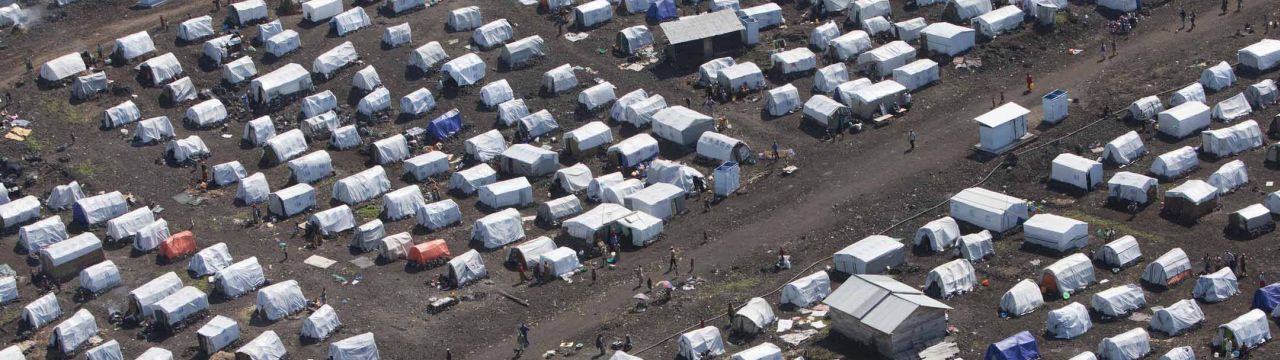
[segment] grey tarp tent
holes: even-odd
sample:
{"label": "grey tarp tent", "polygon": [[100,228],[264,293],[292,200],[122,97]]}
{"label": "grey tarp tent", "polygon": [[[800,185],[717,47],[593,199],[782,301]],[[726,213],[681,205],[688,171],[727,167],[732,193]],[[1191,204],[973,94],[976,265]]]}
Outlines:
{"label": "grey tarp tent", "polygon": [[[180,104],[197,99],[197,91],[190,77],[183,77],[168,84],[164,85],[164,95],[172,104]],[[197,125],[197,127],[208,127],[206,126],[201,126]]]}
{"label": "grey tarp tent", "polygon": [[1186,253],[1180,248],[1173,248],[1148,264],[1144,270],[1141,277],[1143,281],[1159,288],[1168,288],[1190,277],[1192,265]]}
{"label": "grey tarp tent", "polygon": [[482,50],[488,50],[505,44],[513,38],[514,34],[514,28],[505,18],[492,21],[477,28],[473,31],[472,38],[472,42]]}
{"label": "grey tarp tent", "polygon": [[880,235],[873,235],[862,239],[838,251],[833,256],[834,270],[848,274],[877,274],[885,272],[889,269],[903,263],[905,255],[905,247],[900,240]]}
{"label": "grey tarp tent", "polygon": [[391,96],[389,90],[384,87],[380,87],[361,98],[357,105],[357,112],[361,115],[370,118],[372,118],[381,113],[390,111],[391,107]]}
{"label": "grey tarp tent", "polygon": [[363,144],[363,140],[360,136],[359,132],[355,124],[334,128],[329,138],[331,138],[329,146],[337,150],[346,150],[358,147]]}
{"label": "grey tarp tent", "polygon": [[478,243],[485,248],[492,249],[500,247],[523,238],[525,234],[520,213],[515,209],[508,208],[480,218],[474,223],[471,237],[472,241]]}
{"label": "grey tarp tent", "polygon": [[1085,254],[1077,253],[1065,257],[1049,265],[1041,272],[1040,287],[1049,290],[1045,293],[1058,294],[1075,293],[1096,282],[1091,261]]}
{"label": "grey tarp tent", "polygon": [[533,189],[531,185],[524,176],[514,178],[497,182],[483,186],[479,191],[479,203],[491,209],[498,209],[510,207],[525,207],[530,205],[534,202],[533,195]]}
{"label": "grey tarp tent", "polygon": [[210,156],[210,151],[201,138],[197,135],[192,135],[186,138],[172,140],[166,144],[166,157],[178,163],[185,163],[189,161],[195,161]]}
{"label": "grey tarp tent", "polygon": [[157,143],[171,139],[175,137],[174,128],[167,116],[160,116],[139,121],[135,127],[133,141],[138,144],[148,145]]}
{"label": "grey tarp tent", "polygon": [[[53,210],[64,210],[72,207],[75,202],[85,197],[82,189],[80,185],[77,181],[73,181],[63,185],[56,185],[50,192],[45,202],[45,206]],[[3,187],[0,185],[0,192],[4,192]]]}
{"label": "grey tarp tent", "polygon": [[132,60],[138,57],[155,51],[156,49],[153,40],[147,31],[142,31],[118,38],[114,42],[114,46],[111,55],[127,62]]}
{"label": "grey tarp tent", "polygon": [[390,190],[390,182],[383,167],[379,165],[370,168],[337,181],[333,186],[332,197],[337,200],[349,205],[353,205],[370,200]]}
{"label": "grey tarp tent", "polygon": [[96,336],[99,329],[97,325],[96,320],[89,310],[82,308],[67,319],[57,325],[54,329],[49,341],[49,346],[66,356],[71,357],[81,347],[90,343],[90,338]]}
{"label": "grey tarp tent", "polygon": [[136,122],[141,119],[141,113],[137,105],[130,100],[124,102],[105,110],[102,125],[102,129],[112,129]]}
{"label": "grey tarp tent", "polygon": [[405,175],[409,176],[415,181],[424,181],[430,178],[445,174],[450,170],[449,155],[439,151],[431,151],[405,160],[403,166]]}
{"label": "grey tarp tent", "polygon": [[87,75],[78,77],[73,81],[72,88],[72,94],[75,99],[88,99],[93,97],[99,93],[107,91],[110,82],[105,72],[98,72]]}
{"label": "grey tarp tent", "polygon": [[479,134],[464,141],[464,149],[466,154],[481,162],[488,162],[496,158],[508,147],[504,135],[495,128],[486,132]]}
{"label": "grey tarp tent", "polygon": [[1176,336],[1185,332],[1205,321],[1205,316],[1198,305],[1195,300],[1185,299],[1176,302],[1166,307],[1161,307],[1155,308],[1149,324],[1152,330],[1164,333],[1168,336]]}
{"label": "grey tarp tent", "polygon": [[827,95],[833,95],[839,85],[849,81],[849,74],[846,66],[843,62],[832,64],[822,68],[817,71],[814,76],[814,90],[815,90]]}
{"label": "grey tarp tent", "polygon": [[22,318],[26,325],[31,329],[39,329],[51,323],[62,316],[62,310],[55,293],[50,293],[38,298],[24,306],[22,312]]}
{"label": "grey tarp tent", "polygon": [[554,182],[559,184],[559,187],[567,193],[577,193],[586,190],[590,185],[593,178],[590,167],[583,163],[579,163],[572,166],[559,169],[555,173],[554,178]]}
{"label": "grey tarp tent", "polygon": [[102,223],[125,213],[129,211],[128,204],[124,196],[118,191],[114,191],[107,193],[83,198],[75,202],[73,206],[73,222],[91,226]]}
{"label": "grey tarp tent", "polygon": [[374,157],[380,165],[388,165],[405,160],[411,155],[406,138],[398,133],[374,142],[373,151]]}
{"label": "grey tarp tent", "polygon": [[81,271],[79,277],[80,288],[90,294],[96,295],[121,285],[121,276],[119,268],[112,261],[107,260],[88,267]]}
{"label": "grey tarp tent", "polygon": [[1136,131],[1130,131],[1108,142],[1104,147],[1101,159],[1122,167],[1129,165],[1147,152],[1144,144]]}
{"label": "grey tarp tent", "polygon": [[958,224],[954,219],[948,216],[943,217],[927,223],[917,231],[913,241],[913,246],[920,248],[928,249],[933,252],[940,252],[948,248],[954,247],[959,239],[961,234]]}
{"label": "grey tarp tent", "polygon": [[1193,297],[1207,303],[1215,303],[1224,301],[1240,292],[1238,281],[1236,276],[1230,267],[1224,267],[1217,271],[1209,274],[1205,274],[1198,278],[1192,292]]}
{"label": "grey tarp tent", "polygon": [[1090,304],[1093,310],[1099,314],[1105,319],[1125,317],[1131,313],[1146,306],[1146,300],[1145,295],[1142,289],[1136,285],[1132,284],[1127,284],[1114,287],[1096,293],[1091,297]]}
{"label": "grey tarp tent", "polygon": [[309,231],[312,227],[319,235],[328,237],[355,227],[355,223],[354,214],[348,205],[341,205],[336,207],[313,213],[308,217],[307,224]]}
{"label": "grey tarp tent", "polygon": [[989,256],[994,255],[994,248],[991,232],[987,230],[983,230],[977,233],[961,236],[957,243],[956,250],[957,256],[973,262],[977,262],[982,260]]}
{"label": "grey tarp tent", "polygon": [[[115,340],[110,340],[86,351],[85,353],[87,360],[125,360],[119,342]],[[0,358],[10,359],[1,354],[0,354]],[[22,359],[21,357],[14,359]],[[22,353],[19,350],[19,355]]]}
{"label": "grey tarp tent", "polygon": [[1052,310],[1047,314],[1046,321],[1046,334],[1050,337],[1057,339],[1074,339],[1088,332],[1093,326],[1088,309],[1083,305],[1077,302],[1073,302],[1060,308]]}
{"label": "grey tarp tent", "polygon": [[522,176],[544,176],[554,173],[559,167],[559,153],[526,144],[516,144],[505,150],[498,158],[500,167],[505,173]]}
{"label": "grey tarp tent", "polygon": [[773,117],[783,116],[802,108],[798,89],[791,83],[769,90],[766,96],[765,111]]}
{"label": "grey tarp tent", "polygon": [[39,218],[42,206],[38,198],[32,195],[17,199],[4,204],[0,204],[0,229],[6,229],[15,227],[32,221]]}
{"label": "grey tarp tent", "polygon": [[225,242],[220,242],[205,248],[196,253],[190,260],[187,268],[188,272],[195,275],[195,277],[201,277],[215,274],[233,263],[233,259]]}
{"label": "grey tarp tent", "polygon": [[181,289],[183,284],[181,279],[173,272],[167,272],[131,290],[128,295],[128,313],[139,320],[152,318],[154,314],[152,311],[152,305],[156,302],[165,297],[176,292]]}
{"label": "grey tarp tent", "polygon": [[244,294],[254,290],[266,283],[265,275],[262,267],[259,263],[256,257],[250,257],[223,268],[213,277],[212,282],[213,288],[227,298],[236,298]]}
{"label": "grey tarp tent", "polygon": [[327,337],[340,327],[341,323],[335,310],[330,305],[325,304],[315,311],[304,320],[300,333],[301,336],[312,339],[321,340]]}
{"label": "grey tarp tent", "polygon": [[482,80],[485,76],[486,68],[484,61],[477,55],[473,53],[469,53],[460,57],[448,61],[441,67],[441,71],[446,80],[457,86],[463,87],[475,84]]}
{"label": "grey tarp tent", "polygon": [[1230,64],[1225,61],[1222,61],[1217,64],[1203,70],[1198,82],[1210,91],[1219,91],[1234,84],[1236,78],[1234,73]]}
{"label": "grey tarp tent", "polygon": [[263,173],[257,172],[240,180],[237,185],[235,199],[240,203],[246,205],[251,205],[267,201],[268,197],[271,192],[267,181]]}
{"label": "grey tarp tent", "polygon": [[77,74],[86,71],[87,67],[78,53],[71,53],[56,58],[47,62],[41,66],[39,78],[47,82],[58,82]]}
{"label": "grey tarp tent", "polygon": [[286,218],[300,213],[315,206],[316,202],[316,193],[313,187],[304,183],[300,183],[277,191],[270,194],[268,201],[268,209],[270,213],[278,217]]}
{"label": "grey tarp tent", "polygon": [[258,70],[252,58],[248,57],[244,57],[225,63],[222,68],[222,77],[224,81],[230,84],[240,84],[251,79],[258,74]]}
{"label": "grey tarp tent", "polygon": [[499,62],[509,69],[521,68],[528,64],[532,61],[546,56],[548,52],[544,41],[539,35],[533,35],[504,45],[499,55]]}
{"label": "grey tarp tent", "polygon": [[328,355],[330,360],[375,360],[379,359],[379,352],[372,332],[365,333],[334,342],[329,345]]}
{"label": "grey tarp tent", "polygon": [[209,305],[207,295],[195,287],[187,286],[161,299],[152,305],[153,315],[154,320],[161,326],[171,329],[179,327],[181,323],[191,320],[203,313],[208,311]]}
{"label": "grey tarp tent", "polygon": [[427,88],[420,88],[402,97],[400,101],[400,113],[407,114],[414,116],[420,116],[435,109],[437,105],[432,93]]}
{"label": "grey tarp tent", "polygon": [[1103,247],[1094,253],[1094,260],[1101,265],[1116,269],[1122,269],[1138,262],[1142,257],[1141,250],[1136,238],[1130,235],[1125,235],[1104,245]]}
{"label": "grey tarp tent", "polygon": [[416,213],[417,224],[432,230],[438,230],[461,222],[462,218],[462,214],[458,204],[451,199],[446,199],[424,205]]}
{"label": "grey tarp tent", "polygon": [[581,91],[578,95],[578,104],[588,111],[594,112],[608,105],[616,99],[615,86],[608,82],[601,82]]}
{"label": "grey tarp tent", "polygon": [[266,104],[277,98],[289,96],[306,91],[310,91],[314,86],[309,72],[301,65],[290,63],[257,78],[251,82],[250,99],[259,104]]}
{"label": "grey tarp tent", "polygon": [[497,178],[497,172],[487,164],[481,163],[481,164],[453,173],[450,178],[448,188],[466,194],[473,194],[478,191],[481,187],[496,182]]}
{"label": "grey tarp tent", "polygon": [[1150,336],[1143,328],[1135,328],[1111,337],[1105,338],[1098,344],[1097,352],[1101,358],[1112,360],[1134,360],[1147,356],[1151,351]]}
{"label": "grey tarp tent", "polygon": [[59,216],[54,215],[27,225],[21,227],[18,232],[18,244],[24,248],[28,253],[34,253],[54,243],[67,239],[69,236],[67,232],[66,227]]}
{"label": "grey tarp tent", "polygon": [[432,41],[415,49],[410,53],[409,64],[417,68],[420,72],[425,74],[429,73],[439,65],[450,58],[438,41]]}
{"label": "grey tarp tent", "polygon": [[217,315],[197,330],[197,338],[201,351],[205,354],[214,354],[230,345],[239,339],[240,333],[240,326],[232,319],[221,315]]}
{"label": "grey tarp tent", "polygon": [[280,58],[296,50],[301,47],[300,34],[293,29],[287,29],[271,35],[263,41],[266,52],[270,57]]}
{"label": "grey tarp tent", "polygon": [[171,236],[168,222],[164,219],[156,219],[155,221],[139,229],[133,239],[133,248],[139,251],[146,252],[159,248],[160,244]]}
{"label": "grey tarp tent", "polygon": [[406,186],[386,193],[382,199],[383,214],[389,220],[397,220],[415,216],[418,209],[426,205],[422,192],[417,185],[408,185]]}
{"label": "grey tarp tent", "polygon": [[824,271],[818,271],[810,275],[794,280],[783,287],[781,294],[780,304],[787,304],[800,308],[807,307],[822,300],[831,292],[831,281],[829,275]]}
{"label": "grey tarp tent", "polygon": [[745,334],[754,334],[762,332],[770,325],[777,321],[777,317],[774,313],[772,307],[767,301],[762,298],[757,297],[749,299],[746,305],[738,309],[730,320],[733,329]]}
{"label": "grey tarp tent", "polygon": [[517,137],[524,139],[535,139],[559,130],[560,126],[549,110],[544,109],[520,118],[517,124]]}
{"label": "grey tarp tent", "polygon": [[312,183],[332,175],[334,171],[331,158],[327,151],[323,150],[318,150],[289,161],[287,165],[290,171],[290,177],[295,181],[299,183]]}
{"label": "grey tarp tent", "polygon": [[479,6],[468,6],[466,7],[458,8],[450,11],[447,23],[449,27],[453,31],[468,31],[480,27],[483,21]]}
{"label": "grey tarp tent", "polygon": [[276,283],[258,290],[257,295],[257,311],[269,321],[274,321],[294,313],[304,310],[307,306],[307,302],[297,281],[295,280],[288,280],[282,282]]}
{"label": "grey tarp tent", "polygon": [[101,241],[92,232],[85,232],[65,240],[50,245],[40,250],[38,254],[41,272],[51,277],[56,281],[65,281],[75,276],[84,268],[105,260]]}
{"label": "grey tarp tent", "polygon": [[575,156],[582,156],[597,152],[614,141],[611,129],[604,122],[598,121],[591,121],[576,129],[564,133],[564,139],[565,147],[569,154]]}
{"label": "grey tarp tent", "polygon": [[259,360],[276,360],[285,358],[287,355],[287,350],[278,335],[273,330],[267,330],[235,351],[236,359]]}
{"label": "grey tarp tent", "polygon": [[[412,42],[412,36],[410,23],[406,22],[398,25],[385,27],[382,37],[382,43],[391,48],[395,48]],[[410,0],[413,1],[424,1],[422,0]]]}
{"label": "grey tarp tent", "polygon": [[377,248],[377,244],[385,235],[385,228],[383,222],[379,219],[373,219],[357,227],[354,231],[350,247],[361,252],[371,251]]}
{"label": "grey tarp tent", "polygon": [[1261,309],[1254,309],[1224,324],[1218,326],[1216,333],[1211,342],[1214,348],[1225,349],[1227,353],[1244,348],[1252,348],[1263,344],[1271,339],[1270,329],[1267,315]]}
{"label": "grey tarp tent", "polygon": [[512,99],[499,104],[497,108],[498,116],[498,120],[502,126],[510,127],[515,125],[520,119],[530,114],[527,105],[523,99]]}
{"label": "grey tarp tent", "polygon": [[191,43],[214,35],[215,33],[211,16],[206,15],[186,20],[179,24],[177,32],[178,39]]}
{"label": "grey tarp tent", "polygon": [[218,186],[225,186],[237,182],[242,178],[248,176],[247,172],[243,166],[238,160],[219,164],[213,166],[212,171],[213,183]]}
{"label": "grey tarp tent", "polygon": [[480,90],[480,99],[482,104],[487,108],[493,108],[500,104],[514,99],[514,90],[506,79],[500,79],[491,82],[483,86]]}
{"label": "grey tarp tent", "polygon": [[[319,74],[326,78],[330,77],[337,71],[357,61],[360,57],[353,44],[349,41],[340,44],[332,48],[317,56],[312,65],[312,72]],[[327,1],[325,0],[314,0],[317,1]]]}
{"label": "grey tarp tent", "polygon": [[714,122],[711,117],[678,105],[660,110],[653,115],[653,132],[657,137],[670,141],[676,145],[687,146],[696,144],[703,132],[714,131]]}

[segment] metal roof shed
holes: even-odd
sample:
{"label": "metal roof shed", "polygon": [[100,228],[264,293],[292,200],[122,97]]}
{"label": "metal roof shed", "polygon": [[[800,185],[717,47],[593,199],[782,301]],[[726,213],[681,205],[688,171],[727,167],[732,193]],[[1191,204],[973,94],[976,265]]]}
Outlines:
{"label": "metal roof shed", "polygon": [[668,44],[674,48],[673,54],[698,53],[700,58],[707,58],[720,51],[741,47],[743,43],[739,35],[745,28],[734,11],[730,10],[723,10],[715,12],[681,18],[674,21],[661,23],[660,26],[667,39]]}
{"label": "metal roof shed", "polygon": [[926,346],[938,343],[946,336],[946,312],[950,307],[925,295],[921,291],[886,276],[872,275],[853,275],[822,302],[830,307],[829,315],[833,329],[855,342],[872,347],[882,355],[891,358],[909,357],[916,354],[918,345]]}

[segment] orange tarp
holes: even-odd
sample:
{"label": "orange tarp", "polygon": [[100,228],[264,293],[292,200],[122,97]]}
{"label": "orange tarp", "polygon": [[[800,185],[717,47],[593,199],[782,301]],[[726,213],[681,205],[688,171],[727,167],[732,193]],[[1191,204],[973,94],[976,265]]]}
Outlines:
{"label": "orange tarp", "polygon": [[191,231],[183,231],[172,235],[161,243],[158,250],[160,255],[166,258],[171,259],[177,258],[193,254],[197,251],[196,241],[194,235]]}
{"label": "orange tarp", "polygon": [[451,254],[444,239],[437,239],[410,247],[408,254],[409,261],[417,263],[427,263],[439,259],[449,258]]}

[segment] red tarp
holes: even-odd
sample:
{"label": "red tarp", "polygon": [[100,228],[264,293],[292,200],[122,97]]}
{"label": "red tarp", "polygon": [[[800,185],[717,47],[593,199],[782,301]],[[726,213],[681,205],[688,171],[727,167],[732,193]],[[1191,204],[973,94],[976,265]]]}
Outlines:
{"label": "red tarp", "polygon": [[408,254],[408,258],[410,262],[422,264],[451,257],[451,254],[444,239],[437,239],[410,247]]}
{"label": "red tarp", "polygon": [[191,231],[183,231],[172,235],[161,243],[159,247],[159,254],[168,259],[173,259],[193,254],[197,251],[196,241],[194,235]]}

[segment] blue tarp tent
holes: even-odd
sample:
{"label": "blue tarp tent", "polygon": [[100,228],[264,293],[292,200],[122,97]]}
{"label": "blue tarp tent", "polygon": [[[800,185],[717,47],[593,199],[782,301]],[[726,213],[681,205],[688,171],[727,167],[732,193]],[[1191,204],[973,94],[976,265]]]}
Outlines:
{"label": "blue tarp tent", "polygon": [[460,111],[455,108],[431,121],[427,129],[429,134],[439,141],[442,141],[452,137],[460,132],[462,128],[462,119]]}
{"label": "blue tarp tent", "polygon": [[1029,331],[1022,331],[1012,336],[1000,341],[990,344],[984,358],[986,360],[1028,360],[1039,359],[1040,355],[1035,337]]}
{"label": "blue tarp tent", "polygon": [[1252,306],[1254,308],[1263,310],[1266,314],[1271,314],[1273,310],[1280,302],[1280,283],[1274,283],[1258,289],[1257,289],[1254,294]]}
{"label": "blue tarp tent", "polygon": [[649,7],[646,13],[646,20],[653,22],[659,22],[678,17],[677,16],[677,9],[674,0],[649,0]]}

